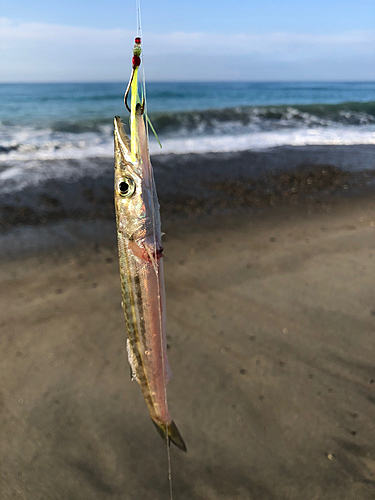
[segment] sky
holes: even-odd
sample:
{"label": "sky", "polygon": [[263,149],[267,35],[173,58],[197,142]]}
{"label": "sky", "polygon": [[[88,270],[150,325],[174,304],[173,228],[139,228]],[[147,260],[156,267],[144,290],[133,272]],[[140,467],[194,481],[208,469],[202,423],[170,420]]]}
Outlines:
{"label": "sky", "polygon": [[[145,72],[148,81],[375,81],[375,0],[315,0],[311,3],[304,0],[240,0],[234,1],[214,0],[141,0],[142,28]],[[2,0],[0,11],[0,82],[47,82],[124,81],[128,78],[134,36],[137,34],[136,1],[96,0],[65,0],[61,2],[46,2],[42,0]]]}

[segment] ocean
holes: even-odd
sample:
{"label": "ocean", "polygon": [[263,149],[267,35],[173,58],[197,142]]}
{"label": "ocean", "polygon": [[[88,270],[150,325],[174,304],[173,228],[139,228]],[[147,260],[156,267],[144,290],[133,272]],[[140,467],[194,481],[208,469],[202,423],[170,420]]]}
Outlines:
{"label": "ocean", "polygon": [[[294,82],[284,83],[151,83],[146,84],[148,113],[162,144],[161,149],[150,131],[150,151],[152,155],[263,150],[277,146],[342,145],[375,144],[375,82],[349,83]],[[0,192],[21,189],[47,178],[74,178],[88,171],[94,176],[99,174],[100,166],[92,167],[91,158],[109,158],[113,156],[113,117],[119,114],[128,125],[128,114],[123,104],[123,95],[127,82],[123,83],[29,84],[0,84]]]}

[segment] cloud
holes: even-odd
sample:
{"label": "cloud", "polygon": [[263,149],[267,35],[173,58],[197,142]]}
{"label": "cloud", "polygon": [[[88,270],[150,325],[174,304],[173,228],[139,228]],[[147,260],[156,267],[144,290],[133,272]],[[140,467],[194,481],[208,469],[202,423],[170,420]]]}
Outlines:
{"label": "cloud", "polygon": [[[144,38],[144,51],[148,77],[154,79],[230,79],[234,74],[241,79],[272,79],[272,64],[275,68],[275,79],[288,79],[289,74],[303,75],[310,62],[314,72],[308,71],[309,78],[322,79],[327,78],[324,69],[331,65],[338,70],[337,79],[371,79],[375,77],[372,61],[375,54],[375,31],[353,31],[345,33],[320,35],[304,33],[222,34],[195,32],[148,33]],[[118,29],[100,29],[39,23],[23,23],[0,17],[0,81],[16,81],[47,80],[51,81],[120,80],[128,70],[134,32]],[[249,69],[244,73],[240,73],[241,66]],[[319,61],[322,61],[322,71],[319,70]],[[345,69],[346,60],[350,66]]]}
{"label": "cloud", "polygon": [[69,44],[73,42],[83,46],[93,42],[98,43],[107,43],[114,40],[116,37],[125,38],[132,38],[133,34],[129,31],[116,29],[110,30],[81,27],[59,25],[40,23],[18,23],[7,18],[0,18],[0,40],[7,41],[40,41],[57,42],[64,40]]}

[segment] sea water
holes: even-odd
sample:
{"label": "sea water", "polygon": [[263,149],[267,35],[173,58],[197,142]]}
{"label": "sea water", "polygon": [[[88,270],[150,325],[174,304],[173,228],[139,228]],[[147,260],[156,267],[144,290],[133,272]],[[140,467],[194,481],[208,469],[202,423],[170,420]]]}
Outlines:
{"label": "sea water", "polygon": [[[150,82],[147,86],[147,111],[162,144],[162,150],[150,132],[150,154],[226,152],[248,150],[261,150],[278,146],[375,144],[375,82],[346,82],[324,83],[320,82],[240,83],[160,83]],[[119,114],[128,128],[129,114],[123,105],[125,83],[26,84],[0,84],[0,189],[16,189],[32,179],[42,180],[44,175],[61,177],[81,175],[88,168],[92,158],[109,158],[113,156],[113,117]],[[50,162],[58,162],[58,167],[52,168]],[[23,182],[14,182],[22,176]]]}

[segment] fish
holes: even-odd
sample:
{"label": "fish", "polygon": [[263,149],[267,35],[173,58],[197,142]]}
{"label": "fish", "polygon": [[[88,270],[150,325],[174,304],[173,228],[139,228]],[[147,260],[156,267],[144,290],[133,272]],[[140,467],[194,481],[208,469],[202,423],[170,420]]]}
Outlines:
{"label": "fish", "polygon": [[167,354],[165,292],[164,284],[162,235],[159,206],[152,166],[150,158],[143,106],[133,98],[134,80],[132,86],[131,127],[131,139],[126,135],[122,121],[117,115],[114,119],[114,201],[115,207],[122,302],[127,332],[127,350],[132,379],[139,383],[152,420],[161,437],[169,444],[173,442],[177,447],[186,452],[186,445],[176,425],[169,414],[166,396],[166,386],[172,375]]}

